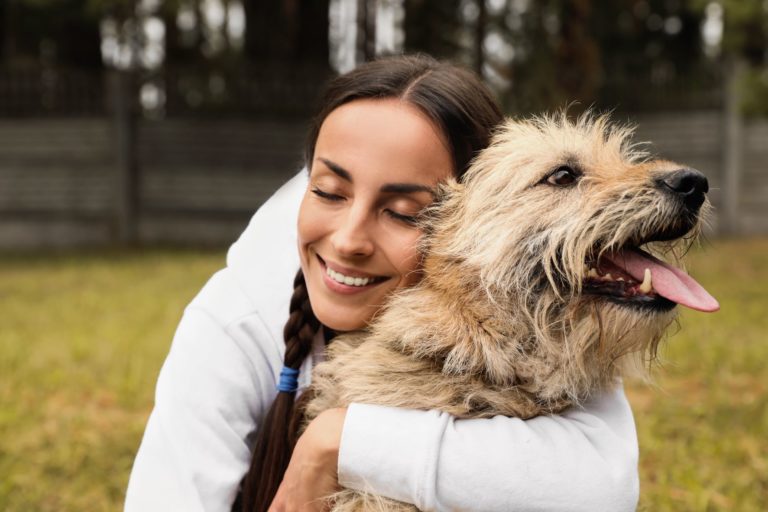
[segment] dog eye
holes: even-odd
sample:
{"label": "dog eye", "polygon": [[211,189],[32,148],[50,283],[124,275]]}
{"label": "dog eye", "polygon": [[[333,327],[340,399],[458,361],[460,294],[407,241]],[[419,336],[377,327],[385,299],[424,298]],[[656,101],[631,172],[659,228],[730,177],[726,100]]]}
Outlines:
{"label": "dog eye", "polygon": [[576,182],[581,174],[569,166],[560,166],[546,178],[547,183],[557,186],[567,186]]}

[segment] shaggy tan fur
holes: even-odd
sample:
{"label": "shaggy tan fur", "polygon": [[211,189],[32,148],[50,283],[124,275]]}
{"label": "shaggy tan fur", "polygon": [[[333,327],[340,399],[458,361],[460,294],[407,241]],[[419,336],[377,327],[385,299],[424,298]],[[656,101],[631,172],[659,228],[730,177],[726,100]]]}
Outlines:
{"label": "shaggy tan fur", "polygon": [[[562,115],[507,122],[498,132],[491,145],[476,160],[462,183],[451,182],[442,187],[440,198],[424,217],[424,275],[419,285],[394,295],[366,332],[337,338],[329,347],[329,361],[317,366],[312,374],[315,396],[305,412],[309,420],[324,410],[356,402],[417,409],[437,409],[461,418],[503,415],[525,418],[558,412],[613,384],[632,354],[648,361],[675,314],[625,306],[582,291],[587,266],[605,252],[645,241],[659,231],[679,230],[680,208],[654,185],[653,178],[681,167],[668,161],[650,160],[630,144],[631,130],[610,125],[606,117],[584,116],[574,123]],[[334,511],[369,510],[417,510],[413,506],[347,490],[334,496]],[[545,183],[552,171],[564,165],[580,169],[584,176],[572,187],[558,187]],[[676,260],[690,240],[645,244],[644,250]],[[698,221],[688,233],[697,233]]]}

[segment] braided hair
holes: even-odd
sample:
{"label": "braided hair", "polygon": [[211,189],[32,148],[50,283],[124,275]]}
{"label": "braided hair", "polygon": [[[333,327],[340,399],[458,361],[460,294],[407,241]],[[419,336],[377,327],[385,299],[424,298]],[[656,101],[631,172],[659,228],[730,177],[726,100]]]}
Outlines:
{"label": "braided hair", "polygon": [[[426,55],[411,55],[386,58],[366,63],[349,73],[335,78],[329,83],[322,103],[323,107],[311,125],[305,151],[305,159],[308,167],[312,165],[315,146],[321,126],[327,116],[338,107],[359,99],[375,99],[396,98],[407,102],[423,112],[446,137],[454,165],[454,175],[459,179],[467,169],[473,157],[488,144],[494,128],[502,119],[501,111],[492,94],[473,72],[452,64],[438,61]],[[298,412],[295,402],[295,387],[283,387],[281,382],[277,396],[258,431],[251,466],[243,481],[242,492],[232,509],[261,512],[267,511],[277,491],[289,462],[297,438]],[[284,330],[285,347],[284,372],[295,375],[312,349],[313,340],[321,325],[313,312],[303,274],[300,270],[295,279],[289,319]]]}
{"label": "braided hair", "polygon": [[[281,390],[277,395],[259,430],[254,448],[251,465],[243,483],[242,506],[244,511],[261,510],[266,511],[275,495],[289,462],[292,451],[296,441],[296,432],[291,432],[287,425],[293,414],[295,391]],[[294,289],[289,306],[289,318],[285,325],[283,333],[285,345],[284,367],[298,370],[307,356],[312,351],[313,341],[321,325],[312,310],[303,273],[300,269],[295,276],[293,285]]]}

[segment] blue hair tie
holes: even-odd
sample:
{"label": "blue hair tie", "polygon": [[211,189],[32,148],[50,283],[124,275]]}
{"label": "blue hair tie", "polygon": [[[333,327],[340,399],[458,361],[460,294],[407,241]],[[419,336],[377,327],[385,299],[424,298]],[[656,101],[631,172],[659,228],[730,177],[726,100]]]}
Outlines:
{"label": "blue hair tie", "polygon": [[299,370],[284,366],[280,373],[280,379],[277,387],[278,391],[285,392],[295,392],[298,388],[298,376],[300,372]]}

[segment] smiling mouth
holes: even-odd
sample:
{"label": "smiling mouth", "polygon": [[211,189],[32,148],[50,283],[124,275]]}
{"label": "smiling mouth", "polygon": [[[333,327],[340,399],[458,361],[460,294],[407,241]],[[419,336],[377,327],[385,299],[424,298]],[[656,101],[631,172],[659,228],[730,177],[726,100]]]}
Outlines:
{"label": "smiling mouth", "polygon": [[331,269],[321,257],[317,255],[319,261],[324,269],[327,276],[335,282],[343,285],[360,288],[377,284],[389,279],[387,276],[375,276],[347,275],[341,272]]}

